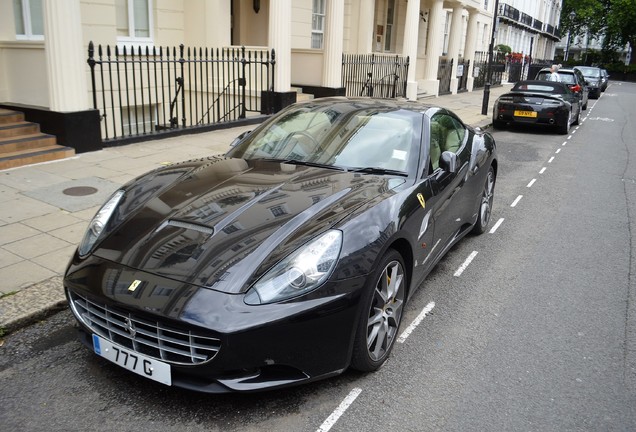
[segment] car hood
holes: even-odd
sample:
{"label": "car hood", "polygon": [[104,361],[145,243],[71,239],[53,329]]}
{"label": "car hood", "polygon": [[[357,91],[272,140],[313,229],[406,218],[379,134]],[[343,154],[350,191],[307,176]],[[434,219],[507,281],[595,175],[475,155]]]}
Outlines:
{"label": "car hood", "polygon": [[174,165],[156,170],[127,185],[125,196],[107,228],[108,234],[97,246],[94,255],[133,269],[228,293],[242,293],[268,269],[305,242],[331,227],[359,206],[381,194],[386,194],[404,182],[405,178],[371,175],[260,160],[253,161],[220,157]]}

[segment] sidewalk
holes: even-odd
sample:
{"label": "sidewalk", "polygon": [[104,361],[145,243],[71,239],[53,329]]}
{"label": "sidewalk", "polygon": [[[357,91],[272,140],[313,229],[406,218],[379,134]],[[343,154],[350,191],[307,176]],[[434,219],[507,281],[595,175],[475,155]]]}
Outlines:
{"label": "sidewalk", "polygon": [[[69,260],[82,237],[88,223],[103,202],[122,184],[161,165],[226,152],[230,142],[242,132],[255,127],[251,125],[109,148],[54,162],[0,171],[0,336],[36,321],[65,306],[65,299],[62,286],[62,275]],[[497,97],[509,89],[509,84],[490,89],[488,116],[481,115],[483,90],[460,94],[423,98],[422,102],[447,108],[456,113],[465,123],[483,128],[490,126],[493,103]]]}

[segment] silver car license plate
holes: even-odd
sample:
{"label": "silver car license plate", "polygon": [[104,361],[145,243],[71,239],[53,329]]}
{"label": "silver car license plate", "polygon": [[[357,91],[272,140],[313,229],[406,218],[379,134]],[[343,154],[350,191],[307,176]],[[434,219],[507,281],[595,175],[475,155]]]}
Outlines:
{"label": "silver car license plate", "polygon": [[104,358],[128,370],[155,381],[168,385],[172,384],[170,365],[113,343],[97,335],[93,334],[92,338],[95,353]]}

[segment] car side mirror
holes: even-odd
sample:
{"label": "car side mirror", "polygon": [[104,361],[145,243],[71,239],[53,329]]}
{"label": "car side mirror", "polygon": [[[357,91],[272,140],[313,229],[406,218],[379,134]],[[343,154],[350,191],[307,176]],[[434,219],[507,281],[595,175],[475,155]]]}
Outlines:
{"label": "car side mirror", "polygon": [[235,146],[247,136],[252,132],[251,129],[250,131],[246,131],[237,136],[230,144],[230,147],[234,147]]}
{"label": "car side mirror", "polygon": [[439,166],[442,170],[453,174],[457,172],[458,168],[457,154],[450,151],[445,151],[441,154],[439,162]]}

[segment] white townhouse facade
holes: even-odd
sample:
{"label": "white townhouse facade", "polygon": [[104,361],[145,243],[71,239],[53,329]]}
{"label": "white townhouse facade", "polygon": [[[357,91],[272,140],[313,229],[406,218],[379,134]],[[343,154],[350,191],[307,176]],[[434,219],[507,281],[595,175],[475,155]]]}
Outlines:
{"label": "white townhouse facade", "polygon": [[531,56],[538,59],[553,59],[556,47],[560,37],[558,28],[561,14],[562,0],[500,0],[499,5],[500,15],[497,39],[497,44],[503,44],[511,47],[513,52]]}
{"label": "white townhouse facade", "polygon": [[[442,60],[450,63],[450,93],[456,93],[459,87],[471,92],[476,75],[473,69],[475,54],[487,52],[490,41],[496,0],[0,0],[0,104],[32,107],[59,113],[92,111],[93,88],[87,60],[89,44],[109,46],[114,50],[150,48],[187,46],[216,48],[241,47],[275,51],[275,65],[272,89],[284,105],[295,100],[295,87],[316,89],[320,95],[343,94],[343,54],[373,55],[379,58],[398,56],[409,58],[408,74],[405,78],[405,96],[412,101],[423,95],[438,95],[440,87],[439,71]],[[508,0],[499,2],[501,12],[505,4],[523,11],[515,23],[515,16],[501,18],[496,43],[507,43],[517,51],[527,51],[532,37],[537,57],[550,58],[554,55],[553,31],[558,25],[561,0]],[[118,110],[140,110],[125,101],[113,101],[109,108],[114,113]],[[153,100],[148,112],[156,113],[169,101]],[[184,88],[183,92],[194,92],[192,88]],[[113,124],[118,128],[125,128],[125,124]]]}

